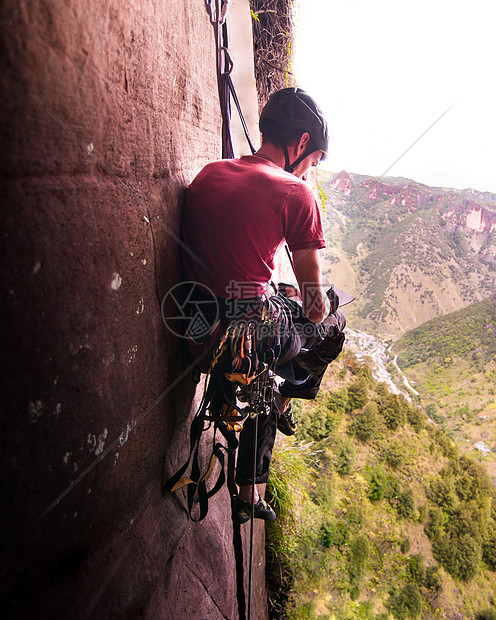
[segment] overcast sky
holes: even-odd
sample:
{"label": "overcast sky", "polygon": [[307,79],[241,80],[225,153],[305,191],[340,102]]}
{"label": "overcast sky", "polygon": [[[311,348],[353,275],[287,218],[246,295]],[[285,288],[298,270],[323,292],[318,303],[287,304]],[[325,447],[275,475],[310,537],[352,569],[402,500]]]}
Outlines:
{"label": "overcast sky", "polygon": [[294,70],[300,87],[305,88],[318,101],[329,121],[332,141],[326,168],[336,172],[341,170],[378,176],[383,174],[441,115],[445,114],[387,174],[406,177],[434,186],[468,188],[496,192],[496,1],[489,0],[298,0],[297,27]]}

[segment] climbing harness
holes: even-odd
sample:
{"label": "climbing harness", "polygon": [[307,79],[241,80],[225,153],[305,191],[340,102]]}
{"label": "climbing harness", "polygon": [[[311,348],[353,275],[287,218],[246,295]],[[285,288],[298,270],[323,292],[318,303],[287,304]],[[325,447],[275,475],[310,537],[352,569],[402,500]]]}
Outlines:
{"label": "climbing harness", "polygon": [[[225,479],[223,470],[224,452],[235,451],[238,445],[235,433],[241,431],[245,418],[270,414],[274,393],[274,374],[278,348],[278,324],[281,310],[278,302],[264,298],[261,303],[259,320],[236,320],[230,322],[214,350],[204,386],[203,396],[191,426],[190,437],[190,453],[187,460],[177,473],[164,483],[164,488],[173,492],[188,485],[188,510],[192,521],[204,520],[208,510],[208,501],[221,487]],[[212,453],[205,471],[201,471],[199,452],[200,436],[213,425],[214,430]],[[216,458],[222,464],[218,479],[211,489],[207,491],[207,480],[212,472]],[[227,448],[216,440],[218,431],[227,442]],[[189,476],[184,475],[191,463],[191,472]],[[194,509],[199,503],[199,515]]]}

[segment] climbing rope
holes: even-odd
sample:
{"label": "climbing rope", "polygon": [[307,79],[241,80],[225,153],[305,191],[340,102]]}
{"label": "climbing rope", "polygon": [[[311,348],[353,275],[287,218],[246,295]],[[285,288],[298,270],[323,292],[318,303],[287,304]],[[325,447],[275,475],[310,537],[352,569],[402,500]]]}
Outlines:
{"label": "climbing rope", "polygon": [[249,560],[248,591],[248,598],[247,619],[251,620],[251,602],[252,580],[253,550],[254,528],[255,487],[256,469],[257,444],[258,440],[258,414],[255,420],[254,435],[253,452],[252,456],[253,460],[251,498],[250,533]]}
{"label": "climbing rope", "polygon": [[[216,46],[217,79],[222,122],[222,159],[230,159],[235,157],[231,126],[231,97],[236,106],[243,130],[252,154],[256,151],[251,139],[232,80],[231,75],[234,65],[228,49],[228,35],[226,19],[228,10],[229,0],[205,0],[207,9],[214,31]],[[253,451],[252,506],[250,528],[250,548],[248,586],[248,602],[246,618],[251,620],[251,601],[252,579],[253,549],[254,504],[258,424],[258,414],[255,421],[255,429]],[[240,619],[245,615],[244,587],[241,570],[243,565],[239,525],[234,524],[233,518],[233,541],[236,558],[237,574],[238,608]],[[236,487],[233,479],[228,484],[230,488],[233,511],[235,506],[235,499]],[[234,475],[234,468],[230,467],[228,471],[228,479],[230,478],[229,471]],[[266,370],[267,376],[270,371]]]}
{"label": "climbing rope", "polygon": [[[255,321],[250,318],[230,324],[215,348],[205,381],[203,397],[191,425],[189,457],[181,468],[170,478],[162,481],[163,489],[171,492],[187,487],[188,514],[193,521],[201,521],[207,516],[208,501],[225,483],[224,465],[224,455],[227,454],[227,484],[231,499],[231,509],[233,521],[233,543],[236,567],[236,581],[239,618],[251,620],[252,573],[253,557],[254,504],[259,414],[270,414],[273,398],[274,380],[273,375],[276,359],[274,352],[275,334],[280,312],[277,306],[265,299],[262,305],[260,317]],[[233,62],[228,49],[228,34],[226,20],[230,0],[204,0],[215,33],[217,79],[222,121],[222,158],[227,159],[235,157],[231,128],[231,100],[234,101],[251,153],[255,152],[231,77]],[[235,521],[235,513],[238,500],[238,492],[235,480],[235,454],[239,443],[234,432],[241,430],[242,421],[248,415],[254,419],[253,466],[251,491],[252,497],[247,608],[245,599],[243,550],[240,523]],[[213,424],[214,429],[212,454],[205,472],[200,466],[199,449],[201,434]],[[220,465],[220,472],[211,489],[207,489],[207,481],[213,470],[216,459]],[[256,340],[257,324],[263,324],[265,330],[260,342]],[[217,430],[223,435],[226,445],[216,441]],[[240,409],[237,399],[249,403],[244,409]]]}

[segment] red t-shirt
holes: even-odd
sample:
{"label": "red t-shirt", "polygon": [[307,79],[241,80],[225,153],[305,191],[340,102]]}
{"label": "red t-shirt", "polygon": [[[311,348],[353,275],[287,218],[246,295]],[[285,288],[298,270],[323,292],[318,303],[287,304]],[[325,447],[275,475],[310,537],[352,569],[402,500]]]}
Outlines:
{"label": "red t-shirt", "polygon": [[286,241],[291,251],[325,247],[320,214],[314,194],[305,182],[288,173],[272,162],[258,156],[246,156],[239,159],[221,160],[208,164],[196,177],[187,191],[183,219],[183,241],[189,251],[183,251],[185,273],[187,280],[204,284],[218,297],[248,298],[263,294],[274,270],[274,258],[281,245]]}

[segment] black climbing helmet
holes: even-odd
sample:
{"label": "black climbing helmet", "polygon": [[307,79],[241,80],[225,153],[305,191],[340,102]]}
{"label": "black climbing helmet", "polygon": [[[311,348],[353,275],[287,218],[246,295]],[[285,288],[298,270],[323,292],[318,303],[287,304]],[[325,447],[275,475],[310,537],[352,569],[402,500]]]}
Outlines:
{"label": "black climbing helmet", "polygon": [[284,146],[286,161],[286,170],[290,172],[310,153],[320,149],[323,153],[321,160],[325,160],[328,150],[328,132],[327,123],[320,108],[313,99],[304,90],[295,87],[282,89],[272,94],[262,111],[259,122],[260,131],[263,135],[267,121],[271,121],[274,131],[280,136],[289,140],[296,130],[309,133],[310,137],[309,145],[304,155],[295,162],[289,164],[286,145]]}

